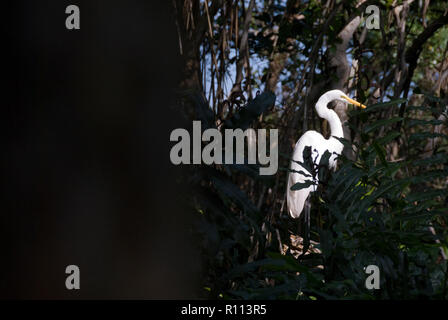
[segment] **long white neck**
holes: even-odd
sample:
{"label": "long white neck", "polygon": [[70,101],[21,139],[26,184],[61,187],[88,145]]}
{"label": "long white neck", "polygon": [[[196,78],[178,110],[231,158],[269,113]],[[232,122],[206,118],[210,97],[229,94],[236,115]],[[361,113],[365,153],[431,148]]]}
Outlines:
{"label": "long white neck", "polygon": [[317,102],[315,107],[317,112],[320,117],[327,120],[330,126],[331,134],[331,136],[336,136],[334,137],[342,138],[344,137],[343,132],[342,124],[339,117],[336,112],[328,108],[327,106],[330,101],[329,100],[324,94],[323,96],[321,96]]}

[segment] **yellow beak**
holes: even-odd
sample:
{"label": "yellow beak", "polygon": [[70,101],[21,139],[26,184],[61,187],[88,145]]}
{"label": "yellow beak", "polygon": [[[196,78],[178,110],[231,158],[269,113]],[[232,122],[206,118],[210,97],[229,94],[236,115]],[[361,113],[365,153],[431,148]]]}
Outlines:
{"label": "yellow beak", "polygon": [[361,108],[366,108],[366,106],[348,97],[344,95],[342,96],[341,97],[346,100],[350,103]]}

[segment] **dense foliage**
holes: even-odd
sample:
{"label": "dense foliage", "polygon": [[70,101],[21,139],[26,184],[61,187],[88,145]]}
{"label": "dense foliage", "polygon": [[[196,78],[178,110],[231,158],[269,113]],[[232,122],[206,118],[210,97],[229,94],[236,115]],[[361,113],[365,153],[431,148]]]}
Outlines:
{"label": "dense foliage", "polygon": [[[187,120],[201,119],[203,128],[280,128],[280,171],[274,176],[260,176],[256,165],[217,165],[196,167],[183,179],[191,188],[186,199],[197,216],[191,229],[202,256],[202,284],[197,295],[211,298],[302,299],[369,299],[448,298],[448,215],[448,108],[448,72],[447,39],[448,9],[444,1],[429,1],[422,5],[415,1],[224,1],[200,2],[176,1],[177,23],[182,54],[185,59],[184,77],[180,83],[179,104]],[[307,255],[299,256],[304,247],[304,230],[302,220],[294,220],[287,215],[285,200],[286,180],[293,143],[308,129],[315,129],[328,136],[329,130],[314,112],[314,103],[324,91],[340,88],[368,106],[364,111],[336,105],[335,109],[344,122],[345,148],[335,172],[327,170],[326,156],[318,165],[320,185],[311,198],[311,243]],[[381,30],[367,30],[360,15],[369,3],[381,8]],[[372,264],[381,268],[380,290],[365,289],[365,267]]]}

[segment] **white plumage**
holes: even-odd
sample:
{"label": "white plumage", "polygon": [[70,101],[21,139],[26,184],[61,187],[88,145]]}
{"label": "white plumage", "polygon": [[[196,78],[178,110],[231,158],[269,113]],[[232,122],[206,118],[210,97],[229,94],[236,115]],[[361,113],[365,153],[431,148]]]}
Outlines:
{"label": "white plumage", "polygon": [[290,216],[294,218],[298,218],[302,211],[306,200],[310,192],[316,191],[317,185],[313,185],[299,190],[291,190],[292,186],[297,183],[302,183],[313,178],[307,177],[298,171],[309,172],[295,161],[304,162],[303,156],[303,152],[306,146],[310,146],[312,153],[311,157],[314,162],[318,164],[323,154],[328,150],[331,154],[329,161],[330,168],[336,168],[336,157],[342,153],[343,149],[343,144],[334,137],[343,138],[343,133],[342,124],[336,112],[327,107],[328,103],[335,100],[341,101],[347,103],[351,103],[364,109],[365,106],[356,101],[349,98],[341,90],[331,90],[321,96],[315,106],[317,112],[320,117],[327,120],[330,126],[331,136],[329,139],[325,139],[322,134],[312,130],[305,132],[296,144],[293,153],[290,168],[292,171],[289,173],[287,187],[287,204]]}

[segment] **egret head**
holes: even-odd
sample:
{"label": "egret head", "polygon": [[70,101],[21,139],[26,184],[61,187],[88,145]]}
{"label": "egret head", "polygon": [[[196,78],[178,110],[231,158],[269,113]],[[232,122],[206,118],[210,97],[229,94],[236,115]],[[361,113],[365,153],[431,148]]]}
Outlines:
{"label": "egret head", "polygon": [[361,108],[366,108],[366,106],[348,97],[345,93],[340,90],[331,90],[327,92],[322,96],[326,98],[328,102],[333,101],[339,101],[345,103],[349,103]]}

